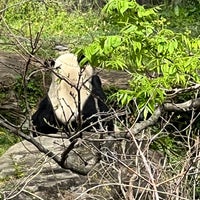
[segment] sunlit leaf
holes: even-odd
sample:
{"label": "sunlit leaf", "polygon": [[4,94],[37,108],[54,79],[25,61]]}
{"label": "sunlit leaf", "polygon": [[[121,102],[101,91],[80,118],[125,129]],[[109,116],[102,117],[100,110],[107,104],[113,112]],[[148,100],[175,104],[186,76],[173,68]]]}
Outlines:
{"label": "sunlit leaf", "polygon": [[177,4],[174,8],[174,12],[176,16],[179,16],[179,6]]}

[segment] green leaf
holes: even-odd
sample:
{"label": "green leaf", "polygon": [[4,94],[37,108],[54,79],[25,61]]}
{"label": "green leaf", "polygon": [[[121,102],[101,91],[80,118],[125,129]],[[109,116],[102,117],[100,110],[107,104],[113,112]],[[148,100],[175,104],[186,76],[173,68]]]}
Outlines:
{"label": "green leaf", "polygon": [[134,41],[133,44],[133,48],[136,53],[137,50],[141,51],[142,45],[140,42],[136,41]]}
{"label": "green leaf", "polygon": [[122,15],[123,15],[125,11],[129,9],[129,2],[127,1],[122,1],[120,7],[121,5],[120,12]]}
{"label": "green leaf", "polygon": [[176,16],[179,16],[179,6],[177,4],[174,8],[174,12]]}
{"label": "green leaf", "polygon": [[162,53],[164,48],[163,49],[163,45],[159,44],[158,43],[157,49],[158,53]]}
{"label": "green leaf", "polygon": [[137,66],[140,67],[141,66],[142,56],[141,54],[140,54],[136,56],[136,60],[135,61]]}
{"label": "green leaf", "polygon": [[168,50],[169,54],[172,54],[174,51],[174,46],[173,42],[169,42]]}
{"label": "green leaf", "polygon": [[106,54],[111,53],[113,50],[115,48],[119,46],[120,46],[121,42],[121,37],[119,36],[108,36],[105,41],[104,44],[104,50]]}
{"label": "green leaf", "polygon": [[126,34],[132,34],[138,30],[138,27],[137,26],[132,24],[129,24],[123,28],[120,32],[123,34],[125,33]]}

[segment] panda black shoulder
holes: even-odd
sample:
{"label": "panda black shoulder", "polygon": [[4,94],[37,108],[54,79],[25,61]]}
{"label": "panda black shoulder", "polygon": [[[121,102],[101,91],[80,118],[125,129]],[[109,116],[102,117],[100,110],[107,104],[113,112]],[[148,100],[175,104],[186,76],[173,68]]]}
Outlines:
{"label": "panda black shoulder", "polygon": [[40,103],[38,107],[38,110],[34,113],[32,117],[33,125],[36,126],[36,131],[48,134],[49,133],[55,133],[59,130],[55,127],[59,124],[57,124],[53,109],[53,108],[49,99],[47,95]]}

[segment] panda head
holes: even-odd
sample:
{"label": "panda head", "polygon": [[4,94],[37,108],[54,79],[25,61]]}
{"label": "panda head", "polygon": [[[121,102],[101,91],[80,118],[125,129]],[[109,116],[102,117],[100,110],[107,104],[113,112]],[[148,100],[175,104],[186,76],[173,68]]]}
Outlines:
{"label": "panda head", "polygon": [[55,64],[53,68],[52,78],[52,82],[49,89],[48,96],[51,102],[54,111],[56,116],[61,123],[66,124],[70,121],[74,120],[77,118],[79,110],[82,110],[85,103],[91,93],[92,88],[92,84],[93,68],[89,65],[87,65],[82,68],[81,69],[78,63],[77,58],[74,54],[68,53],[62,55],[55,60]]}

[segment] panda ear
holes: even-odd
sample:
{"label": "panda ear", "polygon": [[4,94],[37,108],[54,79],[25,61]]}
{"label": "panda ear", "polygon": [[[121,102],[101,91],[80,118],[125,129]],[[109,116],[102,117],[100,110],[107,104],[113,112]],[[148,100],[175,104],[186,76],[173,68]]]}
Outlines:
{"label": "panda ear", "polygon": [[82,51],[79,51],[77,54],[77,61],[81,67],[85,65],[89,64],[88,61],[88,59],[87,59]]}
{"label": "panda ear", "polygon": [[45,60],[44,65],[46,68],[53,67],[55,65],[55,61],[52,59],[47,59],[49,60]]}
{"label": "panda ear", "polygon": [[83,60],[85,56],[82,54],[80,55],[78,55],[77,58],[78,63],[79,63]]}
{"label": "panda ear", "polygon": [[54,67],[55,63],[55,62],[52,58],[51,61],[50,66],[53,67]]}

